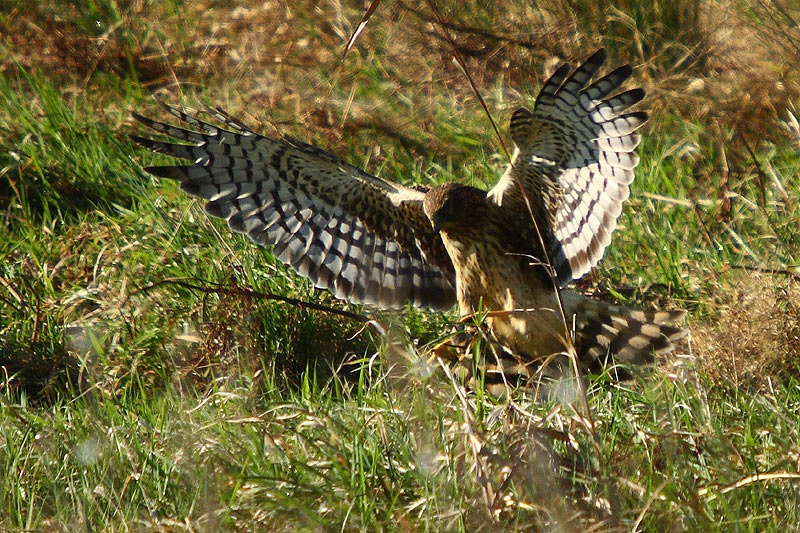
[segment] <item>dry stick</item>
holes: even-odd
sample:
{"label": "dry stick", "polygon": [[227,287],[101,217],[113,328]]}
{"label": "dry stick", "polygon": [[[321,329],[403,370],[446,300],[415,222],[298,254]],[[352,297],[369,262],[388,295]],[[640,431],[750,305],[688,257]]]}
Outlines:
{"label": "dry stick", "polygon": [[766,207],[766,185],[767,177],[756,157],[754,151],[746,140],[742,138],[742,143],[745,147],[751,158],[754,164],[758,178],[759,194],[759,205],[763,211]]}
{"label": "dry stick", "polygon": [[[14,298],[20,305],[24,307],[28,307],[28,305],[25,301],[20,295],[19,291],[15,289],[14,285],[10,281],[6,279],[0,274],[0,283]],[[13,303],[9,301],[8,303],[13,306]],[[17,308],[18,309],[21,313],[21,309]]]}
{"label": "dry stick", "polygon": [[647,501],[645,505],[641,510],[633,524],[630,529],[631,533],[635,533],[638,531],[642,521],[657,497],[659,497],[660,492],[666,487],[667,483],[666,481],[659,485],[649,496]]}
{"label": "dry stick", "polygon": [[775,186],[778,190],[783,200],[785,205],[789,206],[792,202],[792,201],[787,192],[769,161],[768,159],[766,162],[766,167],[769,172]]}
{"label": "dry stick", "polygon": [[[594,424],[589,407],[586,387],[574,347],[574,340],[566,319],[566,315],[560,293],[560,289],[544,239],[534,214],[522,180],[517,177],[516,181],[519,188],[527,210],[536,231],[545,260],[546,270],[552,281],[566,337],[573,349],[568,351],[573,370],[576,376],[583,406],[586,412],[586,418],[590,432],[594,436]],[[457,46],[446,30],[446,24],[432,0],[426,0],[443,30],[443,34],[453,49],[455,59],[464,73],[470,86],[478,99],[487,116],[501,146],[512,167],[513,163],[510,155],[497,126],[482,96],[478,90],[470,73],[458,50]]]}
{"label": "dry stick", "polygon": [[381,0],[373,0],[354,31],[351,35],[346,45],[342,55],[342,60],[347,53],[354,45],[356,40],[365,27],[370,18],[374,13],[380,3]]}
{"label": "dry stick", "polygon": [[[533,49],[537,49],[536,43],[530,40],[524,40],[516,39],[507,35],[496,34],[478,27],[460,25],[444,21],[444,27],[458,33],[465,33],[488,39],[496,42],[507,43],[524,48]],[[410,6],[402,1],[398,0],[396,3],[401,8],[411,13],[424,22],[431,22],[429,18],[421,10]]]}
{"label": "dry stick", "polygon": [[788,276],[795,279],[795,280],[800,281],[800,273],[791,271],[791,270],[780,268],[768,268],[749,265],[726,265],[730,268],[762,273],[769,274],[778,274]]}
{"label": "dry stick", "polygon": [[693,208],[697,202],[693,200],[689,200],[670,197],[654,193],[642,192],[640,196],[662,202],[689,208]]}
{"label": "dry stick", "polygon": [[693,204],[691,208],[698,222],[703,236],[708,246],[713,247],[714,245],[706,226],[705,222],[703,220],[697,204]]}
{"label": "dry stick", "polygon": [[730,174],[727,156],[724,145],[720,144],[719,148],[720,152],[720,188],[718,192],[718,196],[721,203],[720,207],[720,211],[717,217],[717,221],[722,221],[729,222],[731,214],[731,199],[728,195]]}
{"label": "dry stick", "polygon": [[[777,479],[800,479],[800,473],[784,472],[776,472],[772,473],[758,473],[744,478],[736,482],[719,488],[719,494],[725,494],[739,488],[760,481],[765,481]],[[718,495],[710,492],[709,487],[705,487],[698,490],[697,495],[701,497],[706,497],[708,501],[716,499]]]}
{"label": "dry stick", "polygon": [[[752,160],[757,172],[759,189],[759,206],[765,218],[765,225],[767,225],[772,232],[773,236],[785,247],[786,243],[785,241],[770,224],[768,213],[766,207],[766,184],[768,179],[766,174],[758,160],[754,151],[746,141],[747,140],[741,139]],[[785,194],[785,190],[781,192]]]}
{"label": "dry stick", "polygon": [[290,297],[244,289],[237,286],[229,287],[218,286],[216,287],[206,287],[176,279],[165,279],[139,289],[128,294],[123,301],[121,306],[125,305],[130,297],[143,292],[147,292],[160,286],[168,284],[176,285],[208,294],[214,294],[237,295],[268,300],[274,300],[279,301],[302,308],[306,308],[330,313],[345,317],[363,323],[368,323],[372,320],[363,315]]}

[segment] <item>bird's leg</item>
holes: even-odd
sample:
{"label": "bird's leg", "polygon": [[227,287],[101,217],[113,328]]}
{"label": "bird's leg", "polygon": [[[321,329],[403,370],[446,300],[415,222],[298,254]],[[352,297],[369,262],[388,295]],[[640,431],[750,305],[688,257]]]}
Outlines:
{"label": "bird's leg", "polygon": [[472,346],[475,342],[477,330],[474,326],[468,326],[462,329],[454,326],[452,334],[449,338],[434,346],[431,350],[431,359],[436,358],[441,358],[452,362],[456,362],[462,358],[462,354],[471,352]]}

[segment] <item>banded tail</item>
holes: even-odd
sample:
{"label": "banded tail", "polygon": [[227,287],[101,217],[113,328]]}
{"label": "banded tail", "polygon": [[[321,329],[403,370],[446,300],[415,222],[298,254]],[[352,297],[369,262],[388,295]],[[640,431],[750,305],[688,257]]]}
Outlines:
{"label": "banded tail", "polygon": [[635,310],[589,298],[567,291],[562,291],[567,316],[575,316],[575,343],[579,358],[585,370],[598,373],[613,364],[612,373],[617,379],[629,379],[630,375],[626,370],[616,365],[630,366],[653,363],[656,356],[674,351],[674,343],[687,335],[688,331],[681,326],[686,315],[686,311],[655,311]]}
{"label": "banded tail", "polygon": [[[631,309],[588,298],[570,291],[562,291],[563,302],[570,326],[574,328],[575,345],[583,372],[600,373],[607,369],[614,379],[626,380],[632,377],[626,367],[655,363],[655,356],[672,352],[675,348],[675,343],[687,335],[688,331],[682,326],[686,311],[648,311]],[[509,387],[521,386],[535,386],[539,378],[558,379],[571,375],[570,363],[565,354],[557,354],[549,360],[532,359],[524,354],[514,354],[499,343],[492,343],[494,349],[485,350],[480,365],[485,389],[494,396],[504,397]],[[475,378],[472,353],[461,351],[458,361],[457,375],[468,380]],[[454,344],[464,346],[469,343],[463,338]]]}

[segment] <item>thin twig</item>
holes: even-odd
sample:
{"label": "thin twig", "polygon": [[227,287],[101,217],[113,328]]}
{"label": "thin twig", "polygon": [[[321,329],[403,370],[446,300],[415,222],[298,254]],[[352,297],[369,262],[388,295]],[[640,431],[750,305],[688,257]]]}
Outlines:
{"label": "thin twig", "polygon": [[759,205],[764,211],[766,206],[766,185],[767,177],[760,164],[756,156],[754,151],[747,142],[743,138],[742,143],[745,147],[751,158],[755,167],[758,178],[759,194]]}
{"label": "thin twig", "polygon": [[[778,479],[800,479],[800,473],[780,472],[772,473],[758,473],[744,478],[734,483],[720,487],[718,491],[719,494],[725,494],[734,490],[758,481],[764,481]],[[718,494],[714,493],[709,493],[711,488],[705,487],[698,490],[697,495],[703,497],[707,497],[707,502],[717,498]]]}
{"label": "thin twig", "polygon": [[703,236],[708,246],[713,247],[714,245],[701,214],[699,209],[696,204],[691,207],[694,213],[697,220]]}
{"label": "thin twig", "polygon": [[[561,317],[561,322],[564,328],[565,338],[568,342],[568,352],[571,365],[576,376],[583,406],[591,433],[594,434],[594,426],[588,402],[587,390],[577,357],[572,332],[568,325],[558,282],[548,250],[544,240],[544,235],[539,226],[533,211],[532,206],[522,181],[514,171],[516,182],[531,220],[535,229],[544,258],[545,268],[552,282]],[[501,146],[513,170],[513,161],[496,124],[465,63],[459,52],[458,48],[446,29],[446,24],[435,5],[433,0],[426,0],[443,30],[443,34],[451,46],[456,60],[464,73],[473,91],[478,99],[486,114]]]}
{"label": "thin twig", "polygon": [[511,155],[507,148],[497,125],[492,116],[484,99],[478,89],[460,53],[456,44],[445,29],[446,23],[441,16],[437,8],[432,0],[426,0],[438,22],[443,28],[445,37],[452,48],[456,61],[464,73],[470,86],[486,114],[494,131],[502,149],[510,163]]}
{"label": "thin twig", "polygon": [[698,202],[691,200],[682,199],[674,198],[654,193],[642,192],[641,195],[643,197],[662,202],[677,205],[684,207],[690,208],[694,207]]}
{"label": "thin twig", "polygon": [[718,198],[721,203],[720,210],[717,217],[717,221],[727,223],[730,221],[732,206],[731,196],[728,194],[729,190],[729,182],[730,174],[727,156],[724,144],[720,143],[719,149],[720,155],[720,185],[718,193]]}
{"label": "thin twig", "polygon": [[368,323],[371,319],[363,315],[294,298],[278,295],[272,293],[255,291],[236,286],[228,287],[221,286],[209,287],[198,285],[186,281],[175,279],[165,279],[131,292],[126,296],[121,305],[125,305],[129,298],[143,292],[148,292],[163,285],[175,285],[209,294],[216,294],[235,295],[266,300],[275,300],[299,307],[336,314],[363,323]]}
{"label": "thin twig", "polygon": [[[507,35],[500,35],[486,30],[482,28],[455,24],[451,22],[445,22],[444,27],[459,33],[465,33],[488,39],[497,42],[506,43],[523,48],[541,50],[537,43],[529,40],[524,40],[516,39]],[[402,1],[395,2],[403,9],[411,13],[424,22],[431,22],[430,18],[421,11],[410,6]]]}
{"label": "thin twig", "polygon": [[631,533],[636,533],[639,529],[639,527],[646,514],[654,502],[661,492],[666,486],[667,482],[665,481],[656,488],[656,490],[651,493],[645,505],[641,510],[633,524],[631,528]]}
{"label": "thin twig", "polygon": [[769,274],[776,274],[785,275],[800,281],[800,273],[783,268],[769,268],[750,265],[726,265],[730,268]]}
{"label": "thin twig", "polygon": [[374,13],[380,3],[381,0],[373,0],[354,31],[349,38],[342,55],[342,60],[347,53],[354,45],[356,40],[365,27],[368,21]]}

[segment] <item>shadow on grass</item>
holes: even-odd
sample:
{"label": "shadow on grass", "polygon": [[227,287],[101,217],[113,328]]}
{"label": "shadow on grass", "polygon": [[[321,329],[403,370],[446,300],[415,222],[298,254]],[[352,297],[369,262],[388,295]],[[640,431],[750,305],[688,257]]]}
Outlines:
{"label": "shadow on grass", "polygon": [[24,395],[30,402],[40,405],[49,404],[73,390],[83,388],[78,385],[85,381],[80,372],[79,361],[62,346],[44,342],[40,342],[26,345],[13,340],[5,340],[0,346],[0,371],[2,375],[1,391],[13,396]]}

